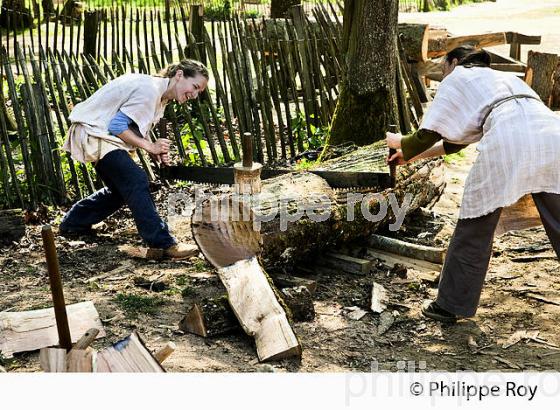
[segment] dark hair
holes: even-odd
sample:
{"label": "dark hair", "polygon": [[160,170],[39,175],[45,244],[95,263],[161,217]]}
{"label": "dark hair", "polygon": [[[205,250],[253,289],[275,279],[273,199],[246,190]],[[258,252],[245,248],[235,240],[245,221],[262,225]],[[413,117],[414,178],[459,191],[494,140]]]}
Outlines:
{"label": "dark hair", "polygon": [[474,66],[489,67],[491,62],[491,57],[489,53],[482,49],[478,49],[472,46],[468,45],[464,45],[455,48],[446,55],[446,60],[450,65],[454,59],[457,59],[458,65],[470,67]]}
{"label": "dark hair", "polygon": [[185,77],[195,77],[198,73],[204,77],[208,80],[209,78],[209,74],[208,70],[205,65],[198,61],[190,59],[184,59],[178,63],[170,65],[161,70],[158,74],[158,76],[170,78],[174,77],[178,69],[182,70]]}

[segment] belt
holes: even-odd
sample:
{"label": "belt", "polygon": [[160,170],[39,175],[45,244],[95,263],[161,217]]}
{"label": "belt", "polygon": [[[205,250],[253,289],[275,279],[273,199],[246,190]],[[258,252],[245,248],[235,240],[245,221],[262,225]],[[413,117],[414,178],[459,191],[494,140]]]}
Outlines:
{"label": "belt", "polygon": [[541,102],[540,98],[527,94],[516,94],[506,97],[502,98],[498,100],[491,104],[490,108],[486,113],[481,123],[481,127],[482,129],[488,117],[493,110],[501,105],[506,102],[511,100],[525,98],[534,99]]}

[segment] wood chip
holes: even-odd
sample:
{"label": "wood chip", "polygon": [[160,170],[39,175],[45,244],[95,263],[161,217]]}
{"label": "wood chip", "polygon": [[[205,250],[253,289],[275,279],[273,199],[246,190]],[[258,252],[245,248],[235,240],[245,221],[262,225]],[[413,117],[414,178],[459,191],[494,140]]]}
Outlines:
{"label": "wood chip", "polygon": [[359,320],[363,318],[367,313],[368,312],[356,306],[351,306],[353,307],[344,307],[343,310],[343,316],[344,316],[349,319],[358,321]]}
{"label": "wood chip", "polygon": [[371,310],[376,313],[381,313],[386,310],[387,306],[387,292],[385,288],[381,285],[375,282],[373,284],[371,302]]}
{"label": "wood chip", "polygon": [[518,370],[522,370],[522,367],[517,364],[510,361],[502,358],[499,356],[494,356],[494,359],[499,362],[506,365],[511,368],[514,369]]}

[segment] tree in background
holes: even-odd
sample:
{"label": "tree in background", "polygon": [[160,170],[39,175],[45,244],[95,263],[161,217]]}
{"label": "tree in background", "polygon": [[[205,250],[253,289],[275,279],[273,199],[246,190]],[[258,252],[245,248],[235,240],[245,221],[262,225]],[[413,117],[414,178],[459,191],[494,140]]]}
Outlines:
{"label": "tree in background", "polygon": [[341,89],[331,126],[331,130],[328,144],[337,145],[346,142],[353,142],[358,145],[366,145],[384,138],[390,124],[398,124],[397,96],[396,92],[397,48],[398,0],[345,0],[342,49],[345,53],[346,67],[346,75],[341,85]]}

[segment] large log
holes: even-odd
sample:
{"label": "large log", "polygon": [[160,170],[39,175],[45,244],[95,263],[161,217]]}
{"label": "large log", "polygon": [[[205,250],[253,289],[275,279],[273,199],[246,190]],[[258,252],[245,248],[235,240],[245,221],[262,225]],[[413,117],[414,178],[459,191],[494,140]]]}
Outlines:
{"label": "large log", "polygon": [[428,54],[429,26],[426,24],[416,24],[400,23],[398,26],[398,33],[406,56],[409,62],[423,62],[427,60]]}
{"label": "large log", "polygon": [[552,104],[552,97],[554,82],[553,78],[559,61],[558,56],[554,54],[529,51],[528,55],[527,68],[525,76],[525,80],[528,85],[532,87],[546,105],[550,107]]}
{"label": "large log", "polygon": [[[420,161],[398,168],[396,187],[385,189],[376,186],[358,193],[334,190],[322,178],[310,173],[295,173],[262,181],[262,192],[252,197],[250,201],[243,203],[233,194],[223,194],[204,201],[195,211],[192,222],[193,236],[206,258],[218,268],[230,265],[239,260],[258,255],[266,268],[288,263],[293,264],[311,254],[352,239],[365,237],[393,221],[395,216],[389,206],[385,218],[377,219],[372,216],[391,199],[401,205],[406,193],[410,194],[411,202],[401,217],[438,199],[444,187],[442,159]],[[385,161],[388,149],[383,141],[361,148],[349,154],[323,163],[321,169],[337,171],[369,171],[387,172]],[[363,201],[355,201],[359,194],[364,196]]]}

